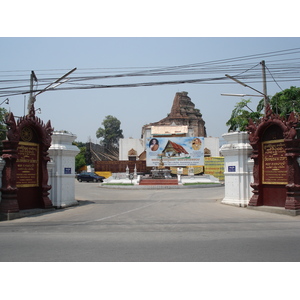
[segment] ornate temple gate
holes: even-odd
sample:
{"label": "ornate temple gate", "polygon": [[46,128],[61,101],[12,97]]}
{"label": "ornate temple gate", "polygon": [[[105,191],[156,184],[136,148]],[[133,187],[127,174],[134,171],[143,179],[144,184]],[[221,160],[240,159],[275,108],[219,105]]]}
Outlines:
{"label": "ornate temple gate", "polygon": [[53,129],[49,120],[46,125],[39,119],[35,115],[34,105],[31,107],[30,113],[26,116],[20,118],[16,124],[15,118],[11,112],[5,120],[8,127],[7,140],[3,141],[3,153],[2,157],[5,162],[5,166],[2,173],[2,199],[0,203],[0,214],[6,214],[17,213],[21,210],[36,208],[48,208],[52,207],[52,203],[48,196],[51,188],[48,184],[48,178],[47,163],[50,159],[47,152],[51,144],[51,137]]}
{"label": "ornate temple gate", "polygon": [[277,115],[273,113],[268,105],[265,116],[255,125],[251,120],[248,127],[250,143],[253,149],[252,156],[254,160],[254,167],[253,172],[254,182],[250,185],[253,189],[253,195],[249,202],[248,206],[268,206],[283,207],[290,210],[296,210],[300,209],[300,170],[299,165],[300,161],[300,141],[297,137],[296,127],[299,121],[292,112],[288,120],[284,120]]}

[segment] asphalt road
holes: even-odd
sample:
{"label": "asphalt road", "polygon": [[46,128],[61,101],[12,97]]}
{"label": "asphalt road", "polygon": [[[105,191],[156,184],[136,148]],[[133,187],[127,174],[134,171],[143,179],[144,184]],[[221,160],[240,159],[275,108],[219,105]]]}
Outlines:
{"label": "asphalt road", "polygon": [[221,204],[221,200],[224,196],[224,187],[184,189],[136,190],[116,190],[100,188],[96,183],[76,183],[76,199],[81,203],[77,206],[15,220],[0,222],[0,261],[5,262],[221,262],[300,261],[300,216],[295,217],[251,210]]}

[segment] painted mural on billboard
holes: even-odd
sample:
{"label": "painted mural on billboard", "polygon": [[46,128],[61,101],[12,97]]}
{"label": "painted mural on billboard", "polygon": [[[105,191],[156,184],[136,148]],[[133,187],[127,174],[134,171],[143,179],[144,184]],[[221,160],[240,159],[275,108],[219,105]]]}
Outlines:
{"label": "painted mural on billboard", "polygon": [[154,166],[158,167],[162,159],[164,166],[168,167],[175,166],[179,167],[200,165],[204,165],[204,137],[171,137],[167,138],[149,138],[147,141],[147,158],[146,160],[147,166]]}

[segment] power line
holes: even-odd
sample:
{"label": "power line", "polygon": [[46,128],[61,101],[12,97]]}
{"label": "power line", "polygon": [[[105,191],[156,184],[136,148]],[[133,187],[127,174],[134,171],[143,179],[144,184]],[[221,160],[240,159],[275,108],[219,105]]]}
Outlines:
{"label": "power line", "polygon": [[[256,64],[251,63],[254,59],[286,56],[300,54],[300,48],[294,48],[285,50],[275,51],[259,54],[242,56],[233,58],[217,60],[199,63],[174,66],[146,68],[140,67],[100,68],[89,68],[76,70],[76,73],[69,77],[69,80],[63,88],[56,88],[55,91],[64,90],[105,88],[134,87],[160,85],[189,83],[202,84],[228,84],[228,79],[223,75],[226,73],[236,73],[236,78],[247,80],[247,83],[252,83],[261,82],[261,70],[256,67],[260,64]],[[281,59],[271,60],[268,64],[268,69],[273,81],[278,82],[297,81],[300,77],[300,57],[288,58],[285,57]],[[5,97],[29,93],[29,87],[28,78],[24,79],[20,79],[24,74],[20,74],[25,70],[18,70],[14,71],[0,71],[0,97]],[[95,84],[95,81],[113,80],[135,78],[149,77],[163,77],[166,76],[182,77],[180,79],[151,81],[128,83],[123,83]],[[44,73],[38,74],[39,82],[39,88],[36,87],[33,92],[37,93],[41,91],[60,75],[55,75],[52,73],[66,69],[51,69],[49,70],[39,70]],[[6,79],[10,77],[19,78],[18,79]],[[188,77],[197,76],[197,78],[185,78]],[[26,77],[29,77],[27,72]],[[18,73],[13,75],[14,72]]]}

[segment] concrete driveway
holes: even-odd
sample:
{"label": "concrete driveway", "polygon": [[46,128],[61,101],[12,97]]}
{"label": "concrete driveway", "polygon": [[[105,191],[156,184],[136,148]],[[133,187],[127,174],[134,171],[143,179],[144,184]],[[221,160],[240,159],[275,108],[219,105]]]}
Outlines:
{"label": "concrete driveway", "polygon": [[76,197],[79,202],[78,206],[0,223],[0,261],[5,262],[43,261],[80,262],[206,262],[300,261],[300,216],[295,217],[251,210],[221,204],[221,200],[224,196],[224,187],[217,187],[186,189],[130,190],[100,188],[98,183],[76,183]]}

